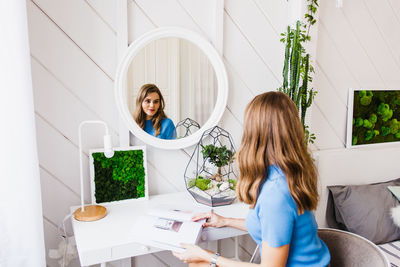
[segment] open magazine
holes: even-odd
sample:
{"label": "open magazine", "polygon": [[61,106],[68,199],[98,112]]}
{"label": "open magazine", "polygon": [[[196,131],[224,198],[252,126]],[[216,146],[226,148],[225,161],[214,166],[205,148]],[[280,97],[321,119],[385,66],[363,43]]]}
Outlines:
{"label": "open magazine", "polygon": [[200,238],[203,224],[205,220],[194,222],[190,219],[196,214],[210,211],[210,209],[198,209],[194,210],[189,208],[173,208],[165,206],[149,209],[146,215],[140,216],[133,227],[132,233],[136,241],[143,244],[153,246],[158,248],[170,250],[178,252],[183,252],[184,250],[180,245],[181,243],[192,244],[196,244]]}

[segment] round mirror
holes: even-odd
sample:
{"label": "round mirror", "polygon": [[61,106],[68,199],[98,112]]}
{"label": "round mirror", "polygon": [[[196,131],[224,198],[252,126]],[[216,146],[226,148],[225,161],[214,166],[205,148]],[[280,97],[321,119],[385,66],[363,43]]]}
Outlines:
{"label": "round mirror", "polygon": [[130,45],[118,68],[115,83],[115,91],[118,110],[128,128],[133,134],[146,143],[153,146],[166,149],[177,149],[186,147],[197,143],[204,131],[216,125],[224,112],[227,100],[228,88],[227,74],[221,58],[211,44],[199,35],[186,29],[174,28],[159,28],[143,35]]}

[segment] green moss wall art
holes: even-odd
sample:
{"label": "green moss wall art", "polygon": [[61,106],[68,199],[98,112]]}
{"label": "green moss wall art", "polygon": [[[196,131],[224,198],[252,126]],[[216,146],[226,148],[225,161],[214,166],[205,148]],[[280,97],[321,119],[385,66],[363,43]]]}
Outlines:
{"label": "green moss wall art", "polygon": [[347,129],[347,147],[353,147],[372,144],[376,144],[400,141],[400,90],[356,90],[350,89],[349,94],[348,116]]}
{"label": "green moss wall art", "polygon": [[113,202],[117,201],[148,198],[148,193],[147,172],[145,147],[137,146],[138,147],[114,148],[114,155],[111,159],[104,156],[103,150],[90,150],[90,162],[91,166],[90,170],[91,180],[92,202],[97,203]]}

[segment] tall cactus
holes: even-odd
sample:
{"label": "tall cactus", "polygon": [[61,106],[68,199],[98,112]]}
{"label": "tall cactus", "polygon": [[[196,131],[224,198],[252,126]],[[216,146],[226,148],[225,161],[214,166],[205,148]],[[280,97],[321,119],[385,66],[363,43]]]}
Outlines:
{"label": "tall cactus", "polygon": [[281,35],[285,37],[281,41],[286,44],[285,53],[285,60],[282,73],[283,77],[283,84],[278,90],[288,95],[296,105],[298,111],[306,134],[306,143],[314,143],[315,135],[309,133],[308,127],[305,123],[305,121],[307,110],[311,105],[316,93],[314,89],[308,89],[308,82],[312,81],[310,74],[314,70],[310,64],[310,55],[305,50],[302,44],[307,38],[303,29],[302,31],[300,21],[297,21],[295,30],[288,26],[287,28],[287,32]]}
{"label": "tall cactus", "polygon": [[304,23],[297,21],[295,29],[292,29],[289,25],[286,33],[282,33],[283,38],[280,41],[286,44],[283,72],[283,85],[278,90],[288,95],[295,103],[299,113],[306,137],[306,143],[314,143],[315,135],[309,132],[309,128],[305,123],[306,111],[311,105],[316,93],[315,89],[308,89],[308,82],[312,82],[312,78],[310,74],[314,72],[312,65],[310,63],[310,56],[305,50],[302,44],[310,40],[310,27],[316,23],[316,17],[318,6],[318,0],[306,0],[307,6],[307,11],[304,17],[305,21]]}
{"label": "tall cactus", "polygon": [[313,143],[315,139],[315,135],[309,133],[308,127],[305,123],[305,119],[307,110],[311,105],[314,97],[316,93],[314,89],[308,89],[308,82],[312,81],[310,74],[314,70],[310,64],[310,57],[303,47],[302,43],[308,40],[304,30],[301,29],[301,22],[297,21],[295,30],[288,26],[287,28],[287,32],[281,35],[285,37],[281,41],[286,44],[283,72],[283,85],[278,90],[288,95],[296,105],[303,125],[306,136],[306,143]]}

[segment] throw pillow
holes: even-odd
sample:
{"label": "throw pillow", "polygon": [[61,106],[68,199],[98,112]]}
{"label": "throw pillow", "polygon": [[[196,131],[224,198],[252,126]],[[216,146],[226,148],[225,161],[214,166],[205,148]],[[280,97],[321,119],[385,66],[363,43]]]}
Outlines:
{"label": "throw pillow", "polygon": [[398,206],[398,201],[387,188],[389,186],[400,186],[400,178],[389,182],[361,185],[349,185],[329,186],[328,188],[332,197],[336,222],[346,230],[360,235],[368,239],[377,244],[385,243],[400,239],[400,228],[395,225],[391,217],[391,208]]}

